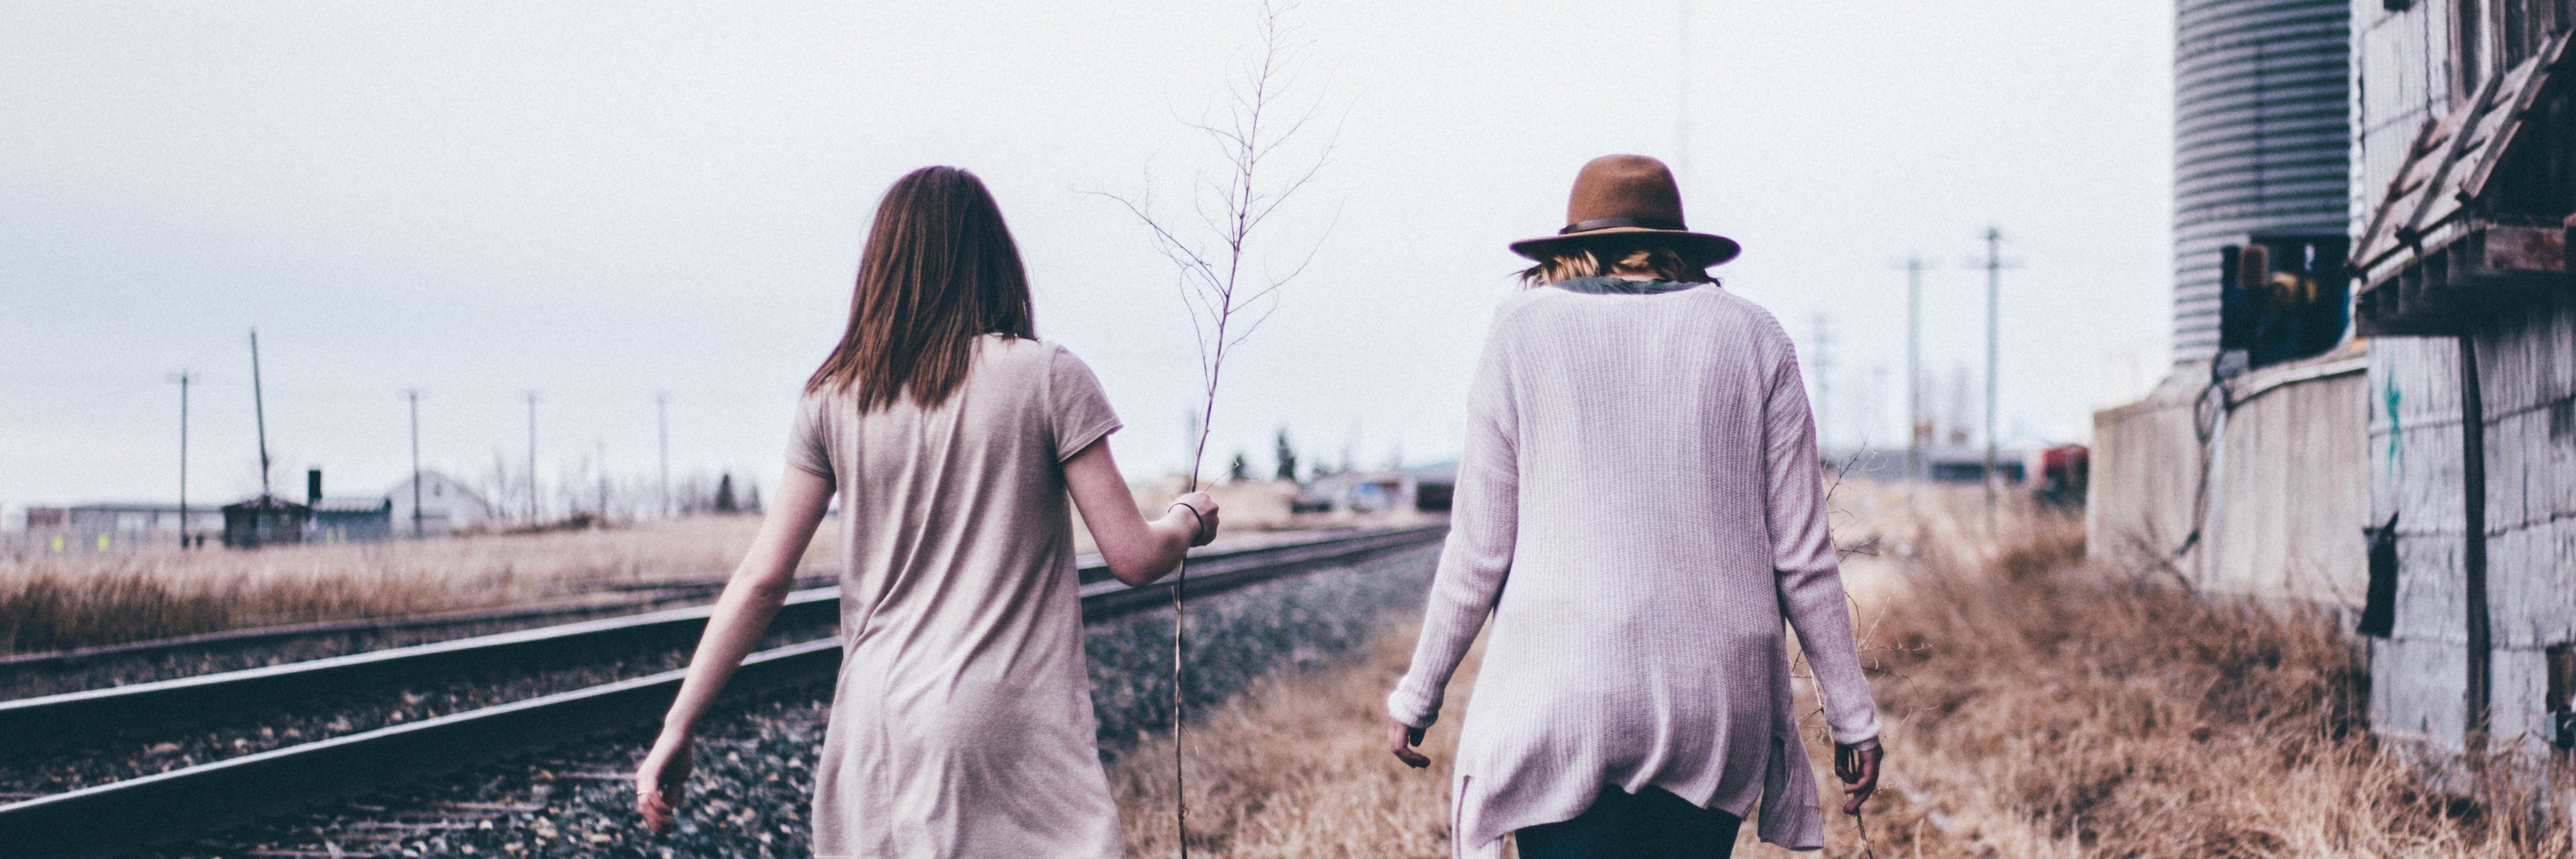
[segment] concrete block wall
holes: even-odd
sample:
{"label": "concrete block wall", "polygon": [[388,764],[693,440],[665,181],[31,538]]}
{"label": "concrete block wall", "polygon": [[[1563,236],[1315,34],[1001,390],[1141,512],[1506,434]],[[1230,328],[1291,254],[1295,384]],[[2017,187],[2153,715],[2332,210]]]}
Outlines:
{"label": "concrete block wall", "polygon": [[[2243,374],[2226,382],[2231,406],[2223,426],[2209,420],[2210,451],[2202,451],[2201,401],[2186,386],[2173,386],[2146,401],[2096,413],[2091,488],[2087,511],[2090,552],[2114,563],[2136,565],[2168,560],[2202,591],[2358,610],[2366,596],[2368,471],[2364,456],[2369,405],[2364,365],[2348,352]],[[2201,536],[2188,553],[2172,557],[2196,529]],[[2212,394],[2204,406],[2215,409],[2219,397]]]}
{"label": "concrete block wall", "polygon": [[[2539,751],[2550,739],[2544,652],[2551,646],[2576,642],[2576,296],[2558,295],[2519,304],[2482,324],[2476,336],[2486,451],[2485,531],[2491,647],[2491,735]],[[2370,379],[2375,401],[2369,438],[2372,520],[2398,515],[2399,583],[2395,630],[2373,649],[2373,720],[2380,732],[2446,751],[2462,749],[2465,724],[2466,637],[2464,495],[2457,340],[2445,338],[2384,338],[2373,343]]]}

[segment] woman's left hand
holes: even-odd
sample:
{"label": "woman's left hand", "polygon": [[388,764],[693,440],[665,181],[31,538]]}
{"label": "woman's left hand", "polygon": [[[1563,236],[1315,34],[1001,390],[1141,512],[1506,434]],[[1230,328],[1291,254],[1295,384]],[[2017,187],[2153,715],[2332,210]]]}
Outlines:
{"label": "woman's left hand", "polygon": [[656,833],[666,831],[670,827],[682,802],[687,781],[693,767],[692,743],[688,734],[665,734],[658,739],[654,747],[639,765],[636,775],[637,806],[647,828]]}
{"label": "woman's left hand", "polygon": [[1430,759],[1413,748],[1421,743],[1425,729],[1408,726],[1390,719],[1390,751],[1409,767],[1418,769],[1426,767],[1431,763]]}

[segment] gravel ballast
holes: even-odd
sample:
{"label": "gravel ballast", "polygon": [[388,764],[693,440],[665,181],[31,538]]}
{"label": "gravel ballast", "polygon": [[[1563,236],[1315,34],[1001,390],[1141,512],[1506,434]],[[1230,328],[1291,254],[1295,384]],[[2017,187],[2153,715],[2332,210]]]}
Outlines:
{"label": "gravel ballast", "polygon": [[[828,719],[829,683],[819,682],[761,698],[728,699],[702,726],[684,819],[669,834],[646,833],[632,807],[631,772],[656,730],[646,724],[603,738],[340,802],[144,855],[192,859],[253,856],[421,856],[806,857],[812,762]],[[1435,543],[1189,601],[1187,705],[1195,715],[1222,703],[1273,671],[1330,667],[1418,607],[1439,549]],[[1103,759],[1113,758],[1144,732],[1168,728],[1171,714],[1171,612],[1163,608],[1095,623],[1086,633]]]}

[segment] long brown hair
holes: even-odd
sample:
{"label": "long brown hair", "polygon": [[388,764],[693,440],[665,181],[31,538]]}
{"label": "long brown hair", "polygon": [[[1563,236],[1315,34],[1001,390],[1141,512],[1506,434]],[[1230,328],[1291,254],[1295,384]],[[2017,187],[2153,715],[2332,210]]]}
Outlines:
{"label": "long brown hair", "polygon": [[1706,261],[1690,259],[1669,243],[1647,239],[1605,239],[1573,244],[1550,252],[1535,265],[1518,274],[1524,285],[1534,287],[1576,278],[1608,275],[1620,270],[1650,273],[1659,280],[1690,283],[1702,282],[1717,283],[1716,279],[1708,275]]}
{"label": "long brown hair", "polygon": [[895,182],[882,199],[860,260],[848,325],[837,347],[806,383],[808,393],[829,388],[855,393],[862,413],[899,402],[907,392],[924,409],[942,404],[964,380],[972,366],[976,337],[989,333],[1034,340],[1032,304],[1023,264],[998,207],[979,178],[964,169],[935,165],[912,172]]}

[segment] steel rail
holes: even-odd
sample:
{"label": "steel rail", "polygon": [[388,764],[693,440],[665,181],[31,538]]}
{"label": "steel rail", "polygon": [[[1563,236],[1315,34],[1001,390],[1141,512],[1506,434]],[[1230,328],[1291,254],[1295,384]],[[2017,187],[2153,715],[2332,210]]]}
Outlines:
{"label": "steel rail", "polygon": [[[701,634],[713,606],[693,606],[262,667],[0,702],[0,736],[10,740],[0,747],[0,760],[13,759],[75,739],[119,732],[180,727],[249,710],[404,682],[455,676],[488,666],[554,664],[578,661],[604,651],[660,645],[684,648]],[[817,622],[837,614],[837,588],[823,588],[793,593],[779,615],[789,623]]]}
{"label": "steel rail", "polygon": [[724,582],[657,584],[640,587],[615,586],[605,590],[626,594],[626,599],[596,602],[565,602],[517,608],[469,610],[422,616],[324,621],[227,630],[183,636],[0,657],[0,671],[21,673],[32,670],[61,670],[101,659],[137,657],[166,652],[268,643],[282,640],[354,633],[369,633],[506,622],[573,615],[631,611],[658,603],[704,597],[722,589]]}
{"label": "steel rail", "polygon": [[[664,712],[686,673],[682,669],[237,757],[0,806],[0,853],[17,856],[101,857],[255,818],[318,799],[446,772],[481,761],[646,722]],[[1447,528],[1434,525],[1217,554],[1193,562],[1192,593],[1210,594],[1438,540]],[[830,678],[839,666],[840,642],[836,637],[765,651],[748,659],[727,694],[747,694]],[[1081,602],[1086,623],[1165,606],[1170,582],[1135,588],[1104,582],[1082,587]],[[588,622],[490,637],[512,641],[465,647],[476,638],[422,647],[443,649],[413,659],[466,659],[468,654],[523,653],[532,647],[580,640],[575,633],[544,633],[639,619]],[[707,607],[651,613],[663,634],[703,629]],[[180,685],[189,692],[145,693],[144,699],[194,695],[200,700],[240,700],[253,697],[222,691],[223,681]],[[810,611],[837,610],[837,594],[822,589],[800,593],[790,601]],[[379,659],[355,670],[379,677],[408,662]]]}
{"label": "steel rail", "polygon": [[[120,732],[180,727],[248,710],[400,683],[455,676],[492,665],[566,664],[603,652],[653,646],[686,647],[700,635],[713,606],[692,606],[255,668],[0,702],[0,761],[15,759],[78,739]],[[1223,588],[1228,577],[1258,576],[1266,569],[1277,575],[1432,532],[1418,527],[1194,556],[1193,584],[1197,589]],[[1131,590],[1111,580],[1082,586],[1085,618],[1094,619],[1166,599],[1169,582]],[[817,588],[791,594],[775,623],[821,623],[838,616],[838,588]]]}
{"label": "steel rail", "polygon": [[[667,580],[612,583],[599,592],[630,594],[628,599],[604,602],[562,602],[530,607],[468,610],[420,616],[322,621],[228,630],[174,637],[61,650],[0,656],[0,674],[72,669],[101,659],[142,657],[161,653],[269,643],[284,640],[356,633],[374,633],[629,611],[656,604],[709,596],[722,590],[725,580],[671,579]],[[1081,557],[1077,575],[1084,585],[1111,580],[1108,569],[1095,554]],[[1191,554],[1194,563],[1279,549],[1277,545]],[[822,587],[831,576],[806,576],[799,583]],[[1348,536],[1357,528],[1336,532],[1335,536]]]}

